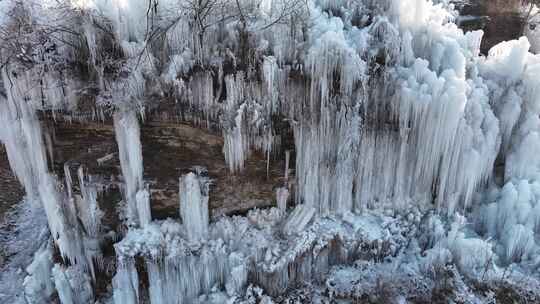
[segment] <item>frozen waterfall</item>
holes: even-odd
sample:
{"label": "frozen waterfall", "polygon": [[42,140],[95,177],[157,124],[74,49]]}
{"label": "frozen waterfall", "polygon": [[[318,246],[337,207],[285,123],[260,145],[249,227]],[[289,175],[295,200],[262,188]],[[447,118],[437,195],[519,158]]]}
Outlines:
{"label": "frozen waterfall", "polygon": [[[79,0],[30,2],[7,0],[0,4],[3,67],[0,91],[0,139],[7,153],[10,167],[26,192],[26,200],[45,209],[50,235],[27,265],[22,291],[28,303],[49,303],[54,295],[63,304],[107,303],[124,304],[239,303],[274,303],[269,298],[304,297],[320,289],[319,298],[362,300],[382,290],[387,279],[395,303],[416,292],[428,294],[440,287],[439,281],[452,281],[462,294],[479,292],[466,284],[481,282],[487,286],[517,282],[516,273],[540,285],[540,109],[540,55],[530,54],[531,44],[525,37],[496,44],[486,56],[480,53],[483,31],[464,31],[453,22],[458,14],[452,0],[407,0],[207,1],[169,0]],[[98,123],[113,138],[110,149],[91,166],[78,160],[56,161],[56,145],[45,124],[69,123]],[[162,145],[173,151],[155,166],[142,153],[161,153]],[[116,174],[106,180],[92,171],[117,170],[122,174],[119,181]],[[241,200],[234,183],[249,184],[238,192],[254,192],[250,200]],[[172,177],[172,195],[155,184]],[[217,203],[219,190],[235,193]],[[469,303],[489,302],[487,292]],[[160,127],[166,129],[150,140],[146,135]],[[217,166],[203,171],[201,159]],[[146,150],[157,136],[157,150]],[[177,151],[181,162],[168,164]],[[214,210],[232,208],[227,216]]]}

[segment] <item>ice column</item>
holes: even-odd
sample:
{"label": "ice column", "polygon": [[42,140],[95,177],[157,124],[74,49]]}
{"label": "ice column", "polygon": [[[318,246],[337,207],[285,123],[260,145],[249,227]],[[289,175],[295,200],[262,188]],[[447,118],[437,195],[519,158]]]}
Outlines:
{"label": "ice column", "polygon": [[27,101],[21,94],[24,89],[19,87],[19,81],[15,78],[11,84],[4,71],[4,86],[7,92],[7,98],[0,97],[0,119],[2,127],[0,130],[0,138],[5,145],[11,167],[18,179],[23,185],[29,198],[38,198],[40,179],[47,174],[47,163],[40,123]]}
{"label": "ice column", "polygon": [[77,198],[76,202],[78,209],[79,216],[88,235],[97,238],[101,228],[101,221],[103,214],[97,203],[97,198],[98,190],[96,185],[92,184],[88,177],[85,176],[83,167],[81,166],[78,170],[78,176],[81,196]]}
{"label": "ice column", "polygon": [[143,169],[142,150],[140,138],[140,131],[139,122],[134,111],[125,110],[117,112],[114,116],[114,122],[116,138],[119,150],[119,155],[122,171],[125,181],[125,198],[127,205],[126,215],[131,225],[135,225],[139,224],[143,227],[151,221],[151,217],[149,201],[149,193],[143,182]]}
{"label": "ice column", "polygon": [[139,303],[139,285],[138,287],[139,280],[137,271],[135,266],[135,262],[131,259],[126,260],[119,260],[118,265],[117,272],[113,279],[113,298],[115,304],[135,304]]}
{"label": "ice column", "polygon": [[223,151],[225,159],[231,173],[241,172],[244,169],[245,163],[250,156],[253,148],[265,153],[267,160],[267,172],[271,152],[274,148],[275,142],[271,119],[271,114],[273,110],[272,101],[263,99],[260,85],[251,81],[246,80],[243,72],[239,72],[235,75],[230,75],[225,77],[227,95],[227,99],[223,106],[223,114],[221,117],[221,127],[223,131],[224,142]]}
{"label": "ice column", "polygon": [[290,152],[288,149],[285,153],[285,168],[284,179],[287,184],[288,182],[289,176]]}
{"label": "ice column", "polygon": [[51,270],[53,265],[52,248],[51,244],[47,242],[34,254],[34,258],[31,264],[25,269],[29,276],[26,276],[23,283],[25,298],[28,303],[47,303],[47,302],[54,291],[54,286],[51,277]]}
{"label": "ice column", "polygon": [[285,187],[281,187],[276,190],[276,199],[278,208],[282,214],[285,214],[287,206],[287,201],[289,196],[289,192],[287,188]]}
{"label": "ice column", "polygon": [[230,92],[226,102],[225,111],[229,117],[222,124],[224,129],[223,133],[224,141],[224,145],[223,149],[225,160],[228,165],[231,172],[238,172],[244,170],[244,164],[249,156],[249,138],[247,133],[246,118],[246,110],[247,104],[244,103],[240,104],[244,98],[243,81],[243,75],[239,74],[236,79],[232,76],[225,77],[228,92]]}
{"label": "ice column", "polygon": [[190,240],[205,238],[208,236],[209,215],[208,212],[208,180],[193,173],[188,173],[180,178],[179,196],[180,198],[180,212],[186,231]]}
{"label": "ice column", "polygon": [[77,209],[77,213],[84,230],[83,241],[85,254],[91,273],[93,279],[95,279],[95,272],[93,261],[97,262],[99,268],[102,264],[102,255],[99,243],[101,228],[101,220],[103,216],[103,212],[99,208],[97,201],[98,188],[91,182],[90,178],[85,177],[82,165],[78,170],[78,175],[81,195],[77,195],[75,198],[75,202]]}
{"label": "ice column", "polygon": [[76,265],[67,266],[67,267],[57,264],[53,267],[53,276],[58,293],[61,300],[62,304],[71,303],[78,304],[89,303],[93,303],[95,299],[94,296],[94,292],[90,281],[90,277]]}
{"label": "ice column", "polygon": [[62,256],[69,259],[73,264],[81,260],[80,240],[77,234],[77,227],[72,226],[73,222],[69,222],[62,205],[64,197],[58,192],[56,179],[49,174],[44,142],[40,123],[33,107],[31,92],[32,83],[23,75],[18,78],[10,78],[6,75],[10,71],[2,70],[3,82],[7,97],[0,97],[0,124],[5,127],[0,130],[0,139],[5,144],[11,168],[22,183],[30,199],[34,201],[41,200],[46,213],[51,234],[58,246]]}

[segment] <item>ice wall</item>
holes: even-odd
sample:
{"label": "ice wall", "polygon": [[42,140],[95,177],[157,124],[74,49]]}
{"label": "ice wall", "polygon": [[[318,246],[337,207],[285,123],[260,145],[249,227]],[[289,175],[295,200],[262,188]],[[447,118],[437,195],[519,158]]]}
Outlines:
{"label": "ice wall", "polygon": [[443,8],[424,1],[390,1],[380,4],[380,16],[364,27],[351,26],[346,19],[330,17],[324,13],[325,7],[314,7],[312,13],[320,15],[319,22],[312,27],[310,45],[305,58],[308,75],[312,78],[308,84],[309,94],[304,108],[294,113],[298,123],[293,125],[297,155],[296,165],[297,199],[315,207],[321,214],[371,208],[375,202],[397,206],[412,201],[422,204],[433,202],[450,214],[459,206],[464,207],[470,203],[474,190],[489,178],[498,150],[498,123],[488,104],[488,94],[481,79],[465,74],[466,69],[474,71],[480,33],[463,34],[453,23],[447,23],[451,16]]}
{"label": "ice wall", "polygon": [[[379,227],[383,220],[376,217],[363,218],[350,214],[346,217],[334,217],[323,219],[308,218],[291,214],[292,220],[286,220],[294,223],[301,221],[304,228],[293,230],[286,236],[277,233],[285,221],[278,209],[273,209],[251,211],[247,217],[226,217],[208,226],[209,238],[205,240],[194,241],[189,238],[189,228],[172,220],[154,222],[145,228],[131,230],[122,241],[115,245],[119,266],[114,282],[115,303],[138,303],[142,291],[138,283],[137,270],[134,265],[135,258],[142,258],[145,262],[142,266],[149,276],[149,303],[192,303],[202,295],[207,295],[216,290],[224,290],[231,299],[243,295],[248,281],[261,285],[272,295],[278,295],[288,288],[307,281],[315,280],[324,281],[324,274],[333,265],[347,261],[361,254],[367,254],[369,245],[361,248],[358,244],[376,244],[378,238],[386,238],[397,248],[403,245],[401,241],[385,234]],[[314,215],[312,207],[309,214]]]}
{"label": "ice wall", "polygon": [[[451,214],[458,205],[467,206],[474,190],[488,178],[497,149],[497,132],[482,81],[464,72],[474,69],[480,35],[475,33],[465,35],[453,24],[448,22],[452,17],[444,5],[434,5],[428,1],[363,1],[358,3],[318,1],[310,2],[304,8],[315,21],[294,23],[279,22],[270,28],[264,27],[285,4],[282,0],[268,2],[258,10],[249,11],[249,1],[237,2],[254,17],[247,26],[250,36],[248,48],[254,46],[253,63],[260,62],[260,69],[244,69],[242,40],[233,24],[213,23],[219,16],[210,9],[204,22],[209,26],[202,31],[194,13],[176,19],[168,13],[177,5],[188,5],[183,2],[157,1],[151,10],[145,11],[145,1],[132,2],[129,6],[122,1],[83,1],[75,5],[98,14],[83,18],[82,28],[92,67],[98,75],[99,91],[98,104],[144,103],[145,95],[172,87],[176,101],[186,106],[184,118],[208,126],[218,126],[223,134],[225,159],[231,172],[241,172],[253,149],[261,150],[270,161],[272,151],[279,151],[276,120],[286,120],[295,131],[297,185],[296,198],[314,206],[321,213],[345,210],[359,210],[377,201],[392,203],[411,201],[427,203],[433,200]],[[118,49],[118,74],[103,75],[105,60],[99,54],[108,51],[96,41],[108,41]],[[95,29],[104,24],[108,19],[113,40]],[[149,40],[154,33],[164,39],[159,42]],[[333,14],[347,10],[358,12],[354,14]],[[388,150],[387,157],[373,151]],[[296,81],[295,74],[304,77],[306,81]],[[235,12],[235,3],[225,8]],[[475,165],[475,170],[460,170]],[[205,45],[216,45],[213,51]]]}
{"label": "ice wall", "polygon": [[539,233],[538,226],[540,222],[537,193],[539,162],[538,153],[534,152],[538,149],[540,101],[539,89],[540,56],[528,53],[530,45],[526,38],[513,41],[504,42],[491,49],[489,55],[480,65],[481,75],[487,79],[491,90],[493,107],[500,118],[502,143],[499,157],[504,164],[503,187],[494,189],[486,198],[486,202],[478,207],[474,216],[477,228],[481,234],[499,241],[501,245],[498,249],[498,253],[504,263],[508,264],[534,260],[533,256],[538,252],[539,246],[536,240]]}
{"label": "ice wall", "polygon": [[[72,25],[79,38],[61,39],[76,44],[73,50],[65,43],[48,41],[31,56],[20,54],[19,69],[4,67],[2,82],[5,93],[0,98],[0,121],[8,127],[0,130],[0,138],[7,148],[10,164],[31,198],[44,204],[53,238],[65,258],[96,276],[93,263],[101,264],[99,245],[101,216],[96,199],[97,191],[83,172],[79,173],[81,196],[73,194],[69,163],[66,170],[66,192],[60,190],[48,167],[37,110],[55,109],[75,112],[80,100],[91,103],[103,121],[112,113],[123,178],[128,233],[116,246],[118,263],[113,283],[115,303],[137,303],[141,299],[139,271],[142,266],[149,276],[149,296],[152,303],[190,302],[216,288],[234,296],[251,280],[277,295],[296,281],[319,280],[330,266],[361,254],[350,248],[372,231],[357,232],[362,225],[372,228],[371,222],[355,215],[385,208],[397,213],[412,207],[435,208],[439,216],[460,219],[459,213],[469,214],[477,235],[494,239],[498,245],[465,237],[463,223],[455,220],[449,229],[428,243],[441,245],[441,251],[430,252],[429,259],[450,253],[459,267],[477,269],[486,256],[470,257],[476,250],[495,251],[507,263],[534,262],[539,231],[538,184],[540,142],[539,57],[529,53],[530,43],[524,38],[494,46],[486,58],[478,55],[482,32],[465,33],[451,22],[455,15],[446,1],[395,0],[373,1],[309,1],[277,21],[280,11],[289,1],[264,1],[259,7],[249,0],[218,2],[223,5],[202,16],[191,1],[93,1],[72,2],[82,12]],[[223,134],[223,157],[231,174],[241,174],[256,149],[269,161],[282,154],[280,138],[292,134],[294,141],[295,171],[275,193],[279,210],[254,211],[245,217],[226,218],[210,224],[208,213],[208,180],[197,174],[187,174],[179,180],[180,225],[172,220],[152,223],[148,187],[144,181],[139,119],[163,104],[173,104],[174,118]],[[54,270],[58,290],[66,303],[74,300],[69,271],[59,265]],[[53,20],[57,14],[40,14],[56,7],[49,5],[28,7],[30,20]],[[75,96],[87,81],[95,94],[86,100]],[[294,191],[294,210],[287,214],[287,199]],[[70,59],[56,66],[57,59],[65,57]],[[42,69],[24,68],[36,64]],[[179,295],[167,293],[179,289]]]}

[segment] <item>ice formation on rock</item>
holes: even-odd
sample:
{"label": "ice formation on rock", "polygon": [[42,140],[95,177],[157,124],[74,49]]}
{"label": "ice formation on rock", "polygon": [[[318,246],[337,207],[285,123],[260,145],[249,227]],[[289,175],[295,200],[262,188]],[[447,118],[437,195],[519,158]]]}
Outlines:
{"label": "ice formation on rock", "polygon": [[278,209],[284,214],[286,213],[287,207],[287,203],[289,196],[289,190],[285,187],[281,187],[276,190],[276,201]]}
{"label": "ice formation on rock", "polygon": [[189,240],[205,239],[208,235],[209,216],[208,213],[208,201],[209,181],[203,177],[197,176],[193,173],[188,173],[180,178],[179,184],[180,210],[180,215],[184,224]]}
{"label": "ice formation on rock", "polygon": [[[297,159],[298,193],[307,204],[314,204],[322,212],[361,209],[376,201],[404,202],[410,199],[427,202],[433,200],[451,214],[458,204],[467,205],[476,186],[488,178],[497,152],[497,129],[495,120],[481,91],[472,89],[466,78],[467,59],[478,54],[478,49],[473,49],[475,35],[463,36],[452,23],[441,24],[442,20],[416,19],[413,26],[409,26],[408,14],[428,9],[437,10],[422,2],[413,2],[400,16],[400,25],[381,19],[353,37],[362,41],[381,41],[400,44],[399,32],[403,38],[404,48],[411,48],[415,60],[408,58],[407,53],[397,54],[391,53],[397,46],[381,44],[376,57],[368,58],[368,63],[357,63],[356,53],[349,49],[357,46],[345,37],[343,25],[329,18],[329,22],[343,35],[341,44],[333,43],[334,47],[341,47],[340,60],[351,63],[340,65],[335,62],[331,71],[349,66],[364,66],[373,60],[385,60],[385,66],[381,76],[371,69],[365,77],[370,89],[356,85],[356,95],[351,91],[362,76],[343,70],[339,92],[345,96],[354,96],[349,105],[345,101],[328,104],[325,97],[329,80],[322,78],[314,89],[321,93],[310,96],[321,96],[319,122],[312,126],[304,123],[295,129],[296,146],[301,158]],[[475,170],[462,170],[471,164],[479,167]],[[360,45],[359,52],[367,52],[364,45]],[[313,75],[328,75],[323,70]],[[492,125],[492,128],[481,129],[483,125]],[[443,32],[448,33],[442,42]],[[432,40],[425,40],[428,34]],[[444,56],[445,52],[454,57]],[[479,160],[481,154],[487,156]]]}
{"label": "ice formation on rock", "polygon": [[52,270],[52,276],[54,279],[54,283],[59,297],[62,304],[92,303],[94,297],[90,279],[84,271],[73,266],[65,268],[59,264],[55,264]]}
{"label": "ice formation on rock", "polygon": [[283,230],[285,234],[292,234],[301,232],[305,229],[306,225],[310,222],[317,211],[312,207],[304,204],[296,206],[294,210],[292,211],[284,225]]}
{"label": "ice formation on rock", "polygon": [[[146,0],[124,1],[66,1],[72,25],[59,18],[66,7],[47,2],[41,5],[12,4],[28,14],[28,29],[37,28],[33,49],[15,49],[13,64],[2,66],[2,88],[0,98],[0,135],[12,168],[26,190],[27,198],[43,204],[52,237],[63,261],[54,265],[49,245],[36,253],[25,283],[26,298],[36,303],[47,301],[55,288],[62,303],[85,303],[93,300],[92,287],[104,265],[102,212],[98,205],[98,187],[81,167],[78,172],[79,195],[72,179],[70,163],[64,165],[65,190],[50,170],[52,144],[48,157],[39,114],[75,119],[112,120],[120,159],[127,231],[118,234],[122,239],[115,244],[116,268],[112,283],[113,303],[192,303],[249,297],[250,284],[260,285],[269,296],[278,296],[307,281],[326,287],[332,296],[360,297],[378,288],[372,271],[404,273],[421,281],[407,280],[405,276],[384,276],[407,294],[434,283],[440,273],[452,273],[456,286],[466,286],[458,274],[473,278],[504,276],[499,267],[518,267],[524,274],[539,269],[540,201],[540,56],[529,53],[530,43],[526,38],[502,43],[492,48],[487,57],[478,55],[483,32],[464,32],[452,22],[455,15],[449,1],[410,0],[310,1],[264,1],[257,6],[251,0],[207,2],[218,5],[197,7],[193,1]],[[223,158],[231,174],[241,174],[252,156],[261,152],[268,164],[294,145],[294,170],[289,171],[289,155],[286,151],[284,179],[274,192],[278,208],[251,211],[245,216],[224,217],[209,222],[210,180],[200,172],[184,174],[179,180],[179,222],[173,219],[152,222],[149,187],[144,180],[140,121],[169,100],[177,112],[164,114],[223,135]],[[39,26],[48,22],[63,29],[73,27],[74,35],[63,34],[60,40]],[[82,91],[96,91],[92,96],[77,96]],[[291,147],[281,146],[291,134]],[[91,111],[76,112],[90,103]],[[393,295],[393,300],[402,301],[403,295]],[[280,16],[283,7],[291,11]]]}
{"label": "ice formation on rock", "polygon": [[49,298],[54,292],[55,288],[51,279],[53,262],[52,257],[52,247],[47,241],[35,254],[32,263],[27,267],[26,271],[28,274],[24,280],[23,284],[26,301],[30,303],[46,303]]}
{"label": "ice formation on rock", "polygon": [[[363,225],[353,228],[340,218],[318,219],[298,230],[296,235],[281,238],[274,233],[279,229],[281,221],[276,208],[266,211],[254,211],[249,214],[250,222],[245,218],[224,218],[209,226],[209,240],[193,241],[189,240],[185,223],[181,225],[171,220],[152,224],[144,229],[131,230],[122,241],[115,245],[120,267],[115,278],[115,300],[118,292],[118,303],[136,303],[138,289],[134,258],[141,257],[146,261],[145,266],[149,276],[150,303],[180,303],[189,302],[202,293],[207,295],[215,285],[226,290],[229,296],[240,295],[246,286],[247,278],[251,277],[271,294],[280,294],[282,290],[299,282],[320,276],[332,265],[352,258],[363,251],[357,244],[376,242],[378,237],[385,237],[376,225],[379,219],[373,217],[374,224],[368,229]],[[360,217],[351,215],[346,221],[357,222]],[[292,274],[288,269],[297,269]],[[169,290],[177,290],[172,295]],[[283,246],[288,243],[294,247]],[[304,222],[310,222],[311,218]]]}
{"label": "ice formation on rock", "polygon": [[225,81],[227,93],[224,109],[225,114],[222,123],[223,127],[224,145],[223,150],[225,158],[231,172],[243,171],[244,164],[249,157],[253,149],[256,148],[264,153],[268,158],[273,148],[274,140],[273,131],[269,120],[272,113],[272,101],[262,100],[260,84],[252,83],[241,71],[234,75],[225,76]]}
{"label": "ice formation on rock", "polygon": [[135,269],[134,260],[120,260],[118,264],[116,274],[113,279],[112,283],[114,290],[114,303],[121,304],[135,304],[139,303],[139,287],[137,270]]}
{"label": "ice formation on rock", "polygon": [[143,181],[143,170],[142,149],[140,139],[140,129],[138,120],[134,111],[120,111],[114,115],[115,134],[118,144],[120,161],[125,182],[125,198],[127,205],[126,216],[129,221],[128,225],[139,225],[144,226],[151,222],[151,218],[149,196],[148,190]]}
{"label": "ice formation on rock", "polygon": [[60,250],[61,255],[73,263],[85,263],[77,223],[73,221],[74,211],[72,202],[66,201],[66,197],[57,189],[58,185],[55,177],[49,173],[44,141],[42,135],[41,126],[34,108],[27,100],[32,92],[27,86],[31,84],[24,79],[19,82],[12,82],[7,75],[8,71],[3,70],[3,81],[7,96],[2,96],[0,102],[2,121],[7,128],[3,129],[0,137],[5,144],[10,164],[17,176],[22,182],[31,200],[42,203],[46,213],[51,234]]}

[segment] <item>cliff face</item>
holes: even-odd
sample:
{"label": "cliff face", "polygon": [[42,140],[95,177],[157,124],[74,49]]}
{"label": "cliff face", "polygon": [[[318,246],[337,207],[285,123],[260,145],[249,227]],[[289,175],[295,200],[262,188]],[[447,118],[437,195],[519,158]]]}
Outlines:
{"label": "cliff face", "polygon": [[[196,166],[208,167],[208,176],[212,181],[210,206],[214,217],[225,214],[243,213],[256,206],[263,207],[270,206],[275,198],[274,189],[279,186],[283,174],[284,162],[273,156],[268,163],[264,155],[254,155],[247,164],[244,173],[237,175],[230,174],[222,154],[223,138],[202,128],[198,128],[181,122],[161,121],[146,121],[141,128],[142,155],[144,159],[144,179],[150,183],[152,201],[151,206],[154,219],[178,218],[178,181],[177,177],[189,172]],[[105,123],[83,122],[81,123],[56,123],[52,129],[54,150],[53,154],[55,171],[62,172],[65,162],[74,168],[83,165],[93,174],[102,176],[107,184],[118,190],[117,184],[121,179],[121,169],[112,125]],[[267,163],[269,167],[267,176]]]}
{"label": "cliff face", "polygon": [[21,189],[20,185],[10,168],[6,153],[3,147],[0,151],[0,174],[2,183],[1,188],[3,189],[0,200],[2,203],[0,212],[2,219],[5,212],[14,204],[20,201],[24,193],[23,189]]}
{"label": "cliff face", "polygon": [[[454,23],[459,15],[448,1],[387,0],[337,1],[250,1],[94,0],[53,3],[2,2],[2,76],[0,96],[0,135],[11,170],[24,188],[26,200],[14,207],[15,230],[27,238],[39,229],[40,241],[22,250],[15,234],[3,233],[8,260],[2,266],[12,283],[0,284],[0,293],[32,303],[167,303],[266,303],[295,300],[306,303],[339,299],[388,303],[450,301],[480,303],[502,299],[498,291],[507,287],[532,302],[540,295],[524,291],[538,287],[540,202],[539,57],[530,53],[527,38],[494,44],[515,34],[513,25],[504,33],[490,27],[508,22],[506,10],[487,24],[487,43],[480,31],[465,32]],[[3,157],[0,164],[11,203],[20,199]],[[478,12],[488,14],[496,3],[484,2]],[[24,222],[29,216],[37,219],[34,228]],[[479,54],[485,45],[493,46],[485,57]]]}

